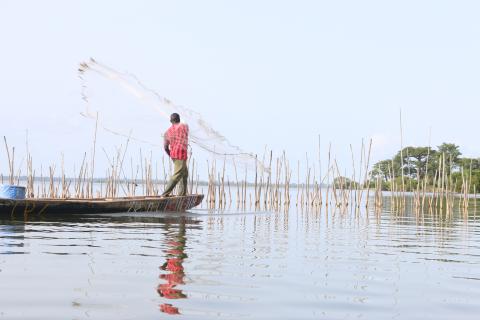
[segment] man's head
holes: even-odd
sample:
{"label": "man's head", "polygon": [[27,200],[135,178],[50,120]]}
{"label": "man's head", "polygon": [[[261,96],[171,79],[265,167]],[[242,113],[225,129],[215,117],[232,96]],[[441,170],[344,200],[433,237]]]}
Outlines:
{"label": "man's head", "polygon": [[179,123],[180,121],[180,117],[178,113],[172,113],[170,117],[170,122],[173,124]]}

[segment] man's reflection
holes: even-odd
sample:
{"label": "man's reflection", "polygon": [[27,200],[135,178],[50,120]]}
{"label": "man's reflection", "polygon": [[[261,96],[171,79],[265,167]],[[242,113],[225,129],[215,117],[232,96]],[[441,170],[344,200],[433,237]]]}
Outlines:
{"label": "man's reflection", "polygon": [[[185,221],[182,217],[179,221],[177,232],[167,234],[167,240],[166,261],[160,268],[168,272],[168,273],[160,275],[160,278],[166,282],[157,286],[157,291],[162,298],[169,299],[183,299],[188,297],[181,290],[176,287],[179,285],[183,285],[185,276],[183,262],[187,257],[184,251],[186,243],[185,228]],[[180,314],[179,309],[171,304],[165,303],[160,305],[160,310],[165,313],[170,314]],[[168,225],[166,225],[168,231]]]}

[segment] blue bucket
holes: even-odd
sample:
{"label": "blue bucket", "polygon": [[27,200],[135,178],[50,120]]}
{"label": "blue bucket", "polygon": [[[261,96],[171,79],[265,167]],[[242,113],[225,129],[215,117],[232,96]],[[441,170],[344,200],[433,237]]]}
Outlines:
{"label": "blue bucket", "polygon": [[11,185],[0,185],[0,198],[7,199],[11,199],[18,200],[25,199],[26,189],[27,188],[19,186]]}

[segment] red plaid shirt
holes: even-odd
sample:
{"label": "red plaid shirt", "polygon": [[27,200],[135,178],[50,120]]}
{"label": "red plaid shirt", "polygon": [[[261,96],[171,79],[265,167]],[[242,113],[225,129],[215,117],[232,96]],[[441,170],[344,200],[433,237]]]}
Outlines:
{"label": "red plaid shirt", "polygon": [[168,146],[170,151],[170,156],[172,159],[183,160],[187,160],[188,139],[189,129],[188,125],[180,123],[176,124],[173,124],[166,132],[164,136],[165,142],[165,146]]}

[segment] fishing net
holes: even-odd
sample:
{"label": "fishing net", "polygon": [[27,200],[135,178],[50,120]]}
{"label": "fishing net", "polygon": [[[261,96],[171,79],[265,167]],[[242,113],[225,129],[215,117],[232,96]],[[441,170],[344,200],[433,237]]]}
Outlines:
{"label": "fishing net", "polygon": [[196,160],[200,154],[229,163],[251,168],[257,167],[261,170],[269,171],[257,158],[254,154],[245,151],[233,144],[224,136],[205,121],[199,113],[186,107],[176,104],[160,94],[144,85],[134,74],[120,72],[93,59],[80,63],[79,72],[82,88],[82,98],[85,102],[85,110],[81,113],[84,117],[97,122],[99,127],[112,134],[156,148],[163,148],[163,134],[170,125],[170,116],[173,112],[180,114],[182,122],[188,124],[190,130],[189,141],[190,152],[194,153]]}

